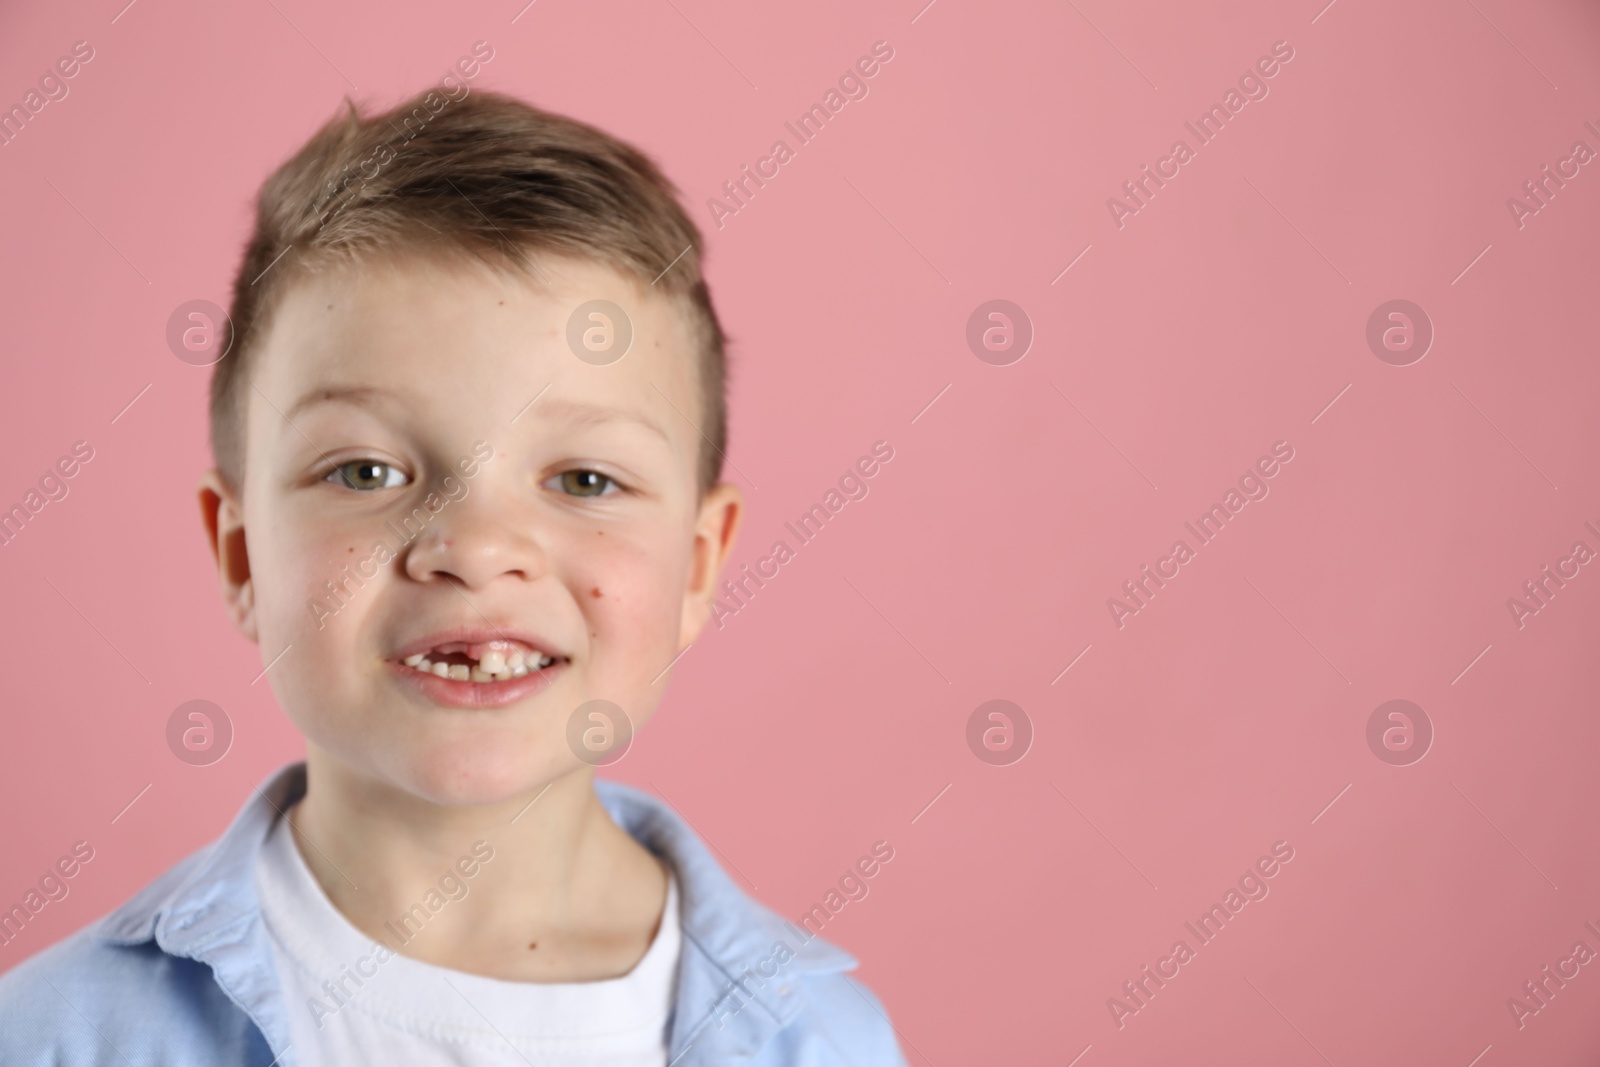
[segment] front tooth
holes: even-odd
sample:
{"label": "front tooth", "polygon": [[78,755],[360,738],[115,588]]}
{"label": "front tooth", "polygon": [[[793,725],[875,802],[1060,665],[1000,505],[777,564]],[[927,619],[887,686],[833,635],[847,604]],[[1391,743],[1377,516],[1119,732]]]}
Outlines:
{"label": "front tooth", "polygon": [[494,680],[494,675],[483,670],[480,665],[471,668],[469,676],[470,681],[477,683],[486,683]]}
{"label": "front tooth", "polygon": [[507,656],[502,650],[490,649],[484,652],[478,665],[483,672],[493,674],[504,670],[507,662]]}
{"label": "front tooth", "polygon": [[450,677],[450,665],[441,661],[437,663],[431,663],[429,668],[432,674],[441,677]]}
{"label": "front tooth", "polygon": [[528,673],[528,669],[525,663],[518,662],[510,668],[511,675],[517,677],[524,676]]}
{"label": "front tooth", "polygon": [[463,664],[452,664],[448,666],[448,677],[454,680],[467,680],[470,674],[470,670],[468,666]]}
{"label": "front tooth", "polygon": [[512,650],[505,658],[505,663],[508,668],[514,668],[518,666],[525,666],[526,660],[524,653],[519,650]]}
{"label": "front tooth", "polygon": [[408,666],[415,667],[425,658],[425,654],[415,654],[404,658],[403,662]]}

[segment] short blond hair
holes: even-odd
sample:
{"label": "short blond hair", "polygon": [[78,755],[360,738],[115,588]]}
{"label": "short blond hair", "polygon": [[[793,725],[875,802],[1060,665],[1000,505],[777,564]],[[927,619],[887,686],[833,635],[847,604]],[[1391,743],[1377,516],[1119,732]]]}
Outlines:
{"label": "short blond hair", "polygon": [[593,126],[537,108],[512,97],[459,85],[461,96],[430,89],[383,113],[363,115],[351,101],[263,184],[258,197],[255,226],[234,281],[226,355],[214,366],[210,397],[211,441],[216,464],[231,488],[242,489],[245,472],[245,421],[250,363],[276,304],[295,278],[321,264],[410,251],[441,254],[510,269],[537,272],[527,254],[545,252],[596,260],[676,300],[687,314],[698,351],[701,448],[696,473],[701,494],[720,479],[727,439],[725,338],[701,272],[701,233],[678,202],[678,190],[644,153]]}

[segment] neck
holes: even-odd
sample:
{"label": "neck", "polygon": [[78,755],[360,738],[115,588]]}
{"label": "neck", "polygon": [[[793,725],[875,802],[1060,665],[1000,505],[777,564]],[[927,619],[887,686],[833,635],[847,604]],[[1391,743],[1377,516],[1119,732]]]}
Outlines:
{"label": "neck", "polygon": [[[313,745],[308,747],[307,794],[289,813],[297,849],[331,902],[357,929],[401,953],[454,969],[515,979],[568,980],[567,975],[601,976],[626,972],[649,945],[664,898],[664,873],[651,856],[610,819],[593,789],[593,769],[585,765],[529,793],[478,805],[439,805],[358,771]],[[641,921],[648,928],[638,944]]]}

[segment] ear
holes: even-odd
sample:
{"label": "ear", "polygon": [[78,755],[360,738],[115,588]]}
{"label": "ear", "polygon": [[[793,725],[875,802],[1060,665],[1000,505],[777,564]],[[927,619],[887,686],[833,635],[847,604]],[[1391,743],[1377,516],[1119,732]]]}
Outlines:
{"label": "ear", "polygon": [[680,630],[679,649],[686,647],[698,638],[709,618],[717,579],[736,542],[743,515],[743,498],[738,488],[730,483],[720,483],[708,491],[701,504],[696,524],[690,580],[686,588]]}
{"label": "ear", "polygon": [[229,486],[219,470],[213,468],[203,474],[197,488],[202,520],[217,568],[220,591],[233,625],[250,641],[258,642],[253,586],[246,543],[242,502]]}

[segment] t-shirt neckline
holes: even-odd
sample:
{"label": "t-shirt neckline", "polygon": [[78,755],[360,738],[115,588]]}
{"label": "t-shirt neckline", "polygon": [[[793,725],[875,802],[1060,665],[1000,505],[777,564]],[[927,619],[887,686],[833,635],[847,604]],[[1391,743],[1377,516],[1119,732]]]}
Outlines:
{"label": "t-shirt neckline", "polygon": [[669,864],[667,896],[659,927],[645,955],[627,975],[592,982],[550,983],[508,981],[437,966],[394,952],[396,938],[382,950],[338,911],[308,868],[294,843],[288,817],[277,819],[263,847],[256,881],[268,930],[288,964],[295,967],[307,995],[307,1005],[291,1004],[290,1012],[309,1012],[322,1025],[332,1025],[310,1000],[316,997],[331,1014],[354,1011],[389,1028],[417,1037],[503,1049],[507,1039],[529,1051],[540,1045],[570,1047],[571,1043],[658,1042],[671,1008],[681,943],[678,882]]}

